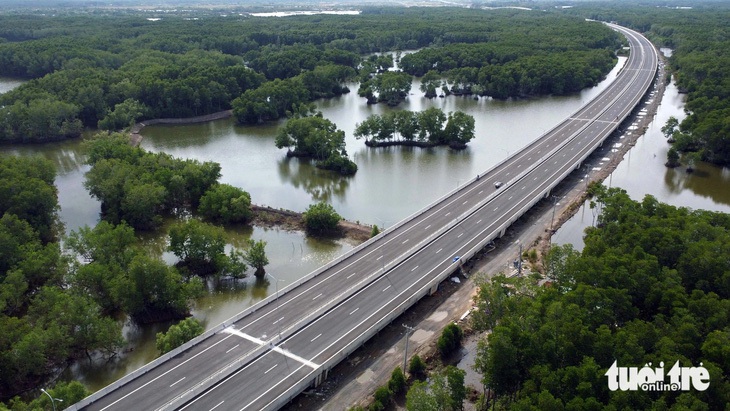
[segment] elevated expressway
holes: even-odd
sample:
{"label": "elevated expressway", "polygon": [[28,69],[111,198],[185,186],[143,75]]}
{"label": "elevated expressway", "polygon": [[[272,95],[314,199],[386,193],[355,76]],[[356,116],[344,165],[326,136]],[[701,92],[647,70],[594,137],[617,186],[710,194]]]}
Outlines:
{"label": "elevated expressway", "polygon": [[[495,238],[502,236],[508,227],[584,161],[587,156],[605,140],[631,112],[650,87],[656,73],[657,59],[655,48],[640,34],[611,24],[629,40],[631,52],[625,66],[607,89],[567,119],[511,157],[470,182],[346,254],[215,328],[74,405],[69,409],[100,410],[153,410],[174,409],[197,410],[259,410],[278,409],[308,387],[320,383],[330,369],[422,297],[432,291],[465,260]],[[496,181],[504,184],[495,189]]]}

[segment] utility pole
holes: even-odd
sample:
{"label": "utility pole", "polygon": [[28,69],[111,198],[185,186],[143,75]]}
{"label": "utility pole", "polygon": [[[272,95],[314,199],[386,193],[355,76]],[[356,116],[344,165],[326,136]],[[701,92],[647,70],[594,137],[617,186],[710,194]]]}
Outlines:
{"label": "utility pole", "polygon": [[403,372],[405,373],[407,369],[408,349],[408,345],[409,333],[415,330],[414,328],[403,324],[403,325],[406,329],[405,342],[404,359]]}

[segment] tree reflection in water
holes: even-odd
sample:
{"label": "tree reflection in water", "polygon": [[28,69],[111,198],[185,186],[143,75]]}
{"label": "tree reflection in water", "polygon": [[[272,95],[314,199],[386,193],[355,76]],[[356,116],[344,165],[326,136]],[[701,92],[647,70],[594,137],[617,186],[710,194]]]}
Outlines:
{"label": "tree reflection in water", "polygon": [[295,188],[300,188],[305,190],[317,202],[331,202],[332,198],[336,198],[339,200],[344,200],[348,189],[351,177],[346,177],[340,176],[333,172],[324,170],[317,169],[310,160],[299,158],[289,158],[285,157],[278,161],[278,169],[279,175],[284,183],[289,183]]}

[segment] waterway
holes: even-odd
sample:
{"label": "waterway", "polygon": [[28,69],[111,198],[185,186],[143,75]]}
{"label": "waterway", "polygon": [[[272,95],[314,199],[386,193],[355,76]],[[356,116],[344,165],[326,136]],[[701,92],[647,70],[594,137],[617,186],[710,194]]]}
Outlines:
{"label": "waterway", "polygon": [[[303,211],[313,202],[324,201],[331,203],[340,214],[350,220],[389,227],[503,160],[567,117],[605,88],[607,82],[613,79],[626,59],[622,59],[606,80],[595,87],[574,95],[503,101],[462,96],[428,99],[419,90],[419,82],[414,80],[409,98],[395,109],[382,104],[368,105],[356,94],[357,84],[348,84],[352,92],[336,98],[316,101],[318,109],[346,133],[347,152],[360,169],[353,177],[342,177],[318,169],[306,160],[286,157],[285,150],[274,147],[273,139],[282,122],[252,127],[235,126],[233,118],[204,124],[180,126],[152,126],[142,129],[142,147],[151,151],[163,151],[179,157],[220,162],[222,169],[222,181],[245,189],[251,193],[253,203]],[[447,112],[461,110],[475,117],[476,137],[465,150],[457,151],[442,147],[426,149],[407,147],[369,148],[352,136],[355,126],[370,115],[395,110],[420,111],[430,107],[438,107]]]}
{"label": "waterway", "polygon": [[[314,167],[306,161],[286,158],[285,151],[276,149],[272,140],[283,122],[251,127],[236,126],[232,119],[185,126],[153,126],[144,128],[142,146],[149,151],[163,151],[179,157],[218,162],[222,165],[222,181],[248,190],[256,204],[302,211],[314,201],[328,201],[342,215],[350,220],[389,227],[506,158],[567,117],[605,88],[625,61],[623,57],[606,80],[595,87],[570,96],[500,101],[490,99],[453,96],[429,100],[423,97],[415,80],[408,100],[395,109],[380,104],[369,106],[356,94],[357,84],[350,84],[351,93],[333,99],[316,101],[318,109],[346,133],[347,151],[360,168],[354,177],[340,177]],[[276,278],[257,284],[254,278],[210,284],[211,292],[196,303],[194,315],[212,327],[350,249],[348,242],[307,238],[302,233],[254,227],[228,231],[230,242],[236,245],[246,238],[264,239],[271,264],[266,269]],[[402,109],[420,111],[433,106],[449,111],[461,110],[475,117],[476,136],[466,150],[456,151],[441,147],[428,149],[399,147],[369,148],[352,136],[355,125],[371,114]],[[84,173],[88,171],[82,146],[76,141],[27,146],[16,145],[0,146],[0,153],[45,156],[56,165],[61,219],[68,233],[84,225],[94,226],[99,218],[99,204],[83,188]],[[682,170],[667,171],[662,165],[666,155],[666,145],[663,151],[648,152],[652,162],[632,152],[612,176],[613,185],[631,186],[631,176],[661,173],[660,178],[651,183],[693,208],[708,208],[701,202],[730,204],[727,191],[722,189],[729,177],[725,171],[714,172],[703,163],[694,175],[686,176]],[[130,344],[120,358],[108,364],[79,364],[72,370],[74,377],[82,380],[92,389],[97,389],[155,358],[154,335],[170,324],[139,328],[128,324],[123,331]],[[664,101],[650,130],[659,130],[669,116],[682,117],[681,98],[669,88],[666,95],[675,95],[675,100]],[[164,236],[146,236],[145,243],[160,252],[165,260],[172,262],[175,258],[164,252]],[[0,91],[12,89],[21,82],[11,79],[0,79]],[[582,231],[580,227],[572,236],[580,238]],[[625,163],[631,164],[631,170],[622,171]],[[702,185],[697,179],[707,179]]]}

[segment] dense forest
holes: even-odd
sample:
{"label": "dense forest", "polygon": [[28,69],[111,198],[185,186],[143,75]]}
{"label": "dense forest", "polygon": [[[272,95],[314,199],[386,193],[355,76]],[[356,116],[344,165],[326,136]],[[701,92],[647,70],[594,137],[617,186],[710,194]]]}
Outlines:
{"label": "dense forest", "polygon": [[[536,409],[594,410],[605,409],[684,409],[724,410],[730,401],[730,262],[730,218],[727,214],[692,210],[665,205],[648,195],[640,202],[631,200],[623,190],[596,186],[594,202],[603,208],[596,225],[588,229],[582,254],[569,246],[553,247],[544,263],[548,286],[536,287],[534,279],[497,277],[481,285],[474,320],[475,328],[492,331],[480,345],[476,365],[493,400],[503,408],[519,410]],[[704,367],[709,373],[709,386],[704,392],[691,387],[683,391],[611,391],[605,374],[615,360],[619,366],[641,368],[650,363],[654,369],[663,361],[667,384],[672,366],[679,360],[682,367]]]}
{"label": "dense forest", "polygon": [[[394,103],[405,97],[401,83],[409,83],[410,74],[423,75],[425,68],[434,69],[459,92],[479,89],[479,94],[502,98],[535,94],[568,93],[597,83],[614,63],[613,51],[620,45],[617,34],[603,25],[553,13],[537,14],[517,10],[479,11],[456,8],[423,9],[372,8],[357,16],[318,15],[270,19],[243,15],[189,19],[170,15],[158,21],[148,21],[145,17],[0,15],[0,75],[32,79],[13,91],[0,96],[0,141],[39,142],[79,136],[84,128],[121,129],[142,119],[197,116],[230,109],[242,125],[283,118],[295,105],[348,92],[345,82],[359,78],[374,99]],[[367,53],[422,48],[421,52],[404,57],[405,72],[380,72],[387,68],[362,58]]]}
{"label": "dense forest", "polygon": [[57,238],[57,203],[56,190],[53,184],[55,172],[49,161],[38,158],[27,158],[2,156],[0,163],[0,330],[0,399],[6,399],[42,384],[71,358],[83,356],[95,351],[110,354],[122,345],[121,324],[102,314],[103,309],[94,298],[77,288],[67,287],[69,261],[64,256]]}
{"label": "dense forest", "polygon": [[730,8],[727,3],[717,2],[708,3],[696,2],[691,9],[670,9],[651,6],[619,8],[611,6],[602,8],[595,5],[577,7],[570,12],[605,21],[613,21],[644,33],[655,45],[673,49],[669,62],[679,89],[687,93],[686,106],[687,116],[671,136],[676,151],[696,154],[685,157],[690,162],[697,158],[720,165],[730,165],[730,87],[730,24]]}

